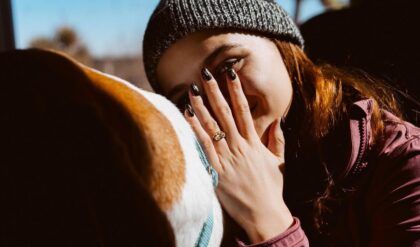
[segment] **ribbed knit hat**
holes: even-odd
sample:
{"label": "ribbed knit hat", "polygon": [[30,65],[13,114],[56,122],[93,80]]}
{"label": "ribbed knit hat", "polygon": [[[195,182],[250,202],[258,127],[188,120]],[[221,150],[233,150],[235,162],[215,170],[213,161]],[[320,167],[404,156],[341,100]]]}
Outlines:
{"label": "ribbed knit hat", "polygon": [[160,92],[159,86],[156,80],[156,70],[159,60],[164,52],[174,43],[178,40],[194,32],[209,29],[222,29],[231,28],[243,31],[253,32],[273,38],[278,38],[292,42],[303,48],[303,39],[297,27],[287,13],[273,0],[161,0],[151,16],[144,36],[143,45],[143,58],[146,74],[151,85],[155,91]]}

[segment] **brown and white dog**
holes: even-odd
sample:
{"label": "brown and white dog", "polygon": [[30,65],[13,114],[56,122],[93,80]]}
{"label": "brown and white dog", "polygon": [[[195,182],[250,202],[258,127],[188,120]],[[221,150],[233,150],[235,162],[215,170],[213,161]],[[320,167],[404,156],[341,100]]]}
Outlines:
{"label": "brown and white dog", "polygon": [[0,169],[0,246],[87,246],[91,243],[98,246],[220,246],[223,232],[221,208],[214,191],[211,174],[193,132],[177,108],[162,96],[142,90],[123,80],[86,67],[63,55],[54,52],[39,50],[24,50],[0,54],[0,140],[1,144]]}

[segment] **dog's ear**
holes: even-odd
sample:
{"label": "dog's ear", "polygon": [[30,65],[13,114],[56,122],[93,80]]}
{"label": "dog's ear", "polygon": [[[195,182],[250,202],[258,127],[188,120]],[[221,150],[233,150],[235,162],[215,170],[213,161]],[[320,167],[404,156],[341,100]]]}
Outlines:
{"label": "dog's ear", "polygon": [[[156,102],[152,102],[139,90],[127,85],[127,83],[97,72],[83,66],[84,72],[97,90],[105,97],[98,99],[102,104],[107,114],[102,116],[104,121],[115,129],[119,138],[126,144],[126,153],[132,161],[130,169],[150,192],[160,208],[165,212],[170,210],[175,204],[181,200],[183,187],[186,181],[186,162],[180,142],[174,128],[169,120],[156,106]],[[127,119],[124,126],[121,125],[120,115],[124,115]],[[112,105],[106,105],[111,101],[115,103]],[[115,114],[111,114],[110,111],[115,111]]]}
{"label": "dog's ear", "polygon": [[[147,161],[149,153],[142,151],[142,139],[133,144],[128,137],[137,133],[136,124],[121,104],[114,100],[96,85],[75,62],[58,54],[37,50],[11,52],[0,54],[1,81],[0,101],[0,246],[59,246],[63,244],[74,246],[174,246],[174,235],[166,217],[150,193],[149,189],[130,168]],[[129,154],[130,145],[136,145],[140,154],[134,157]]]}
{"label": "dog's ear", "polygon": [[232,217],[229,216],[227,212],[224,209],[223,211],[224,227],[224,231],[222,240],[221,247],[228,247],[237,246],[237,239],[245,243],[249,243],[249,239],[245,231],[234,221]]}

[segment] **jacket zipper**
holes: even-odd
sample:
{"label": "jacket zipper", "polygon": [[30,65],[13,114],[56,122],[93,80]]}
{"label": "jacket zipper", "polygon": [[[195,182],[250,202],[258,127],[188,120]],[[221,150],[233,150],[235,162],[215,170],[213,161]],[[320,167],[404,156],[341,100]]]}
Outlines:
{"label": "jacket zipper", "polygon": [[362,118],[360,122],[359,120],[359,127],[360,139],[361,141],[357,159],[356,158],[355,166],[352,172],[352,176],[356,176],[361,173],[364,167],[362,164],[363,160],[365,156],[366,149],[368,145],[367,140],[367,133],[366,119],[364,118]]}

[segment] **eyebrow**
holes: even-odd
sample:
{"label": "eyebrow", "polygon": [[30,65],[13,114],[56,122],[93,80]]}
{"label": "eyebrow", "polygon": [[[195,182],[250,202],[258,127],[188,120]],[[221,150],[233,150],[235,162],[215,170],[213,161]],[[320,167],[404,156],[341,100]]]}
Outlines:
{"label": "eyebrow", "polygon": [[[227,51],[241,46],[240,44],[233,43],[231,44],[224,44],[219,46],[212,51],[210,55],[208,55],[204,61],[204,66],[208,66],[208,65],[213,63],[216,58],[222,53]],[[170,90],[168,94],[167,93],[167,98],[169,98],[169,99],[185,89],[188,85],[181,83],[180,83]]]}
{"label": "eyebrow", "polygon": [[211,53],[204,61],[204,65],[206,66],[213,63],[216,58],[222,53],[234,48],[240,47],[242,45],[234,43],[233,43],[231,44],[225,44],[220,46],[215,49]]}

